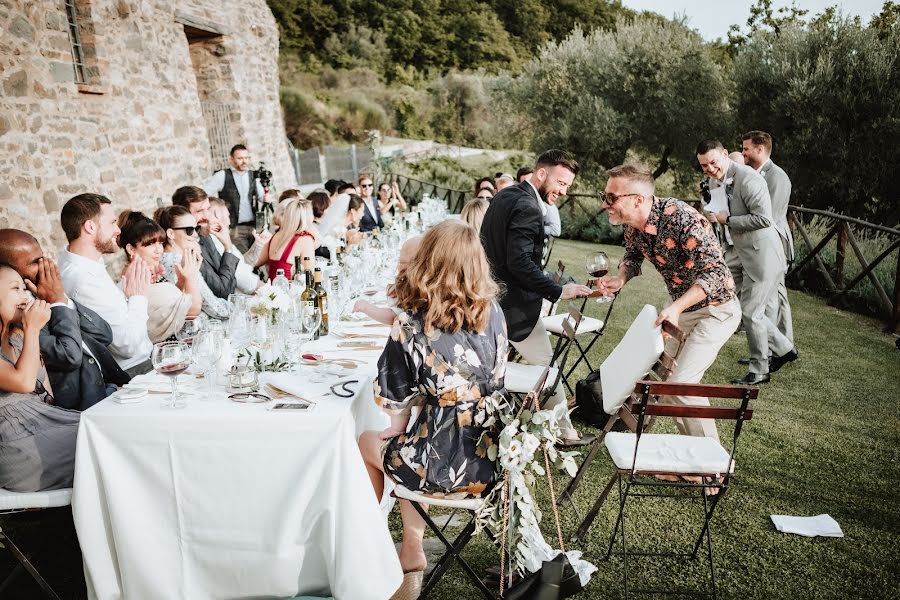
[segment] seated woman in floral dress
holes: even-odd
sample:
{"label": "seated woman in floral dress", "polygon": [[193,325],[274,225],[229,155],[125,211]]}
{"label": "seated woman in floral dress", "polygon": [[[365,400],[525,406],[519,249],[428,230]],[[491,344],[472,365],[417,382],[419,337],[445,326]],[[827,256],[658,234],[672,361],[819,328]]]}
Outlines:
{"label": "seated woman in floral dress", "polygon": [[0,263],[0,487],[17,492],[31,492],[72,487],[73,482],[75,450],[80,413],[53,406],[52,390],[40,356],[39,337],[41,329],[50,319],[50,307],[45,301],[31,299],[21,276],[10,266]]}
{"label": "seated woman in floral dress", "polygon": [[[476,230],[459,221],[444,221],[427,232],[403,276],[389,290],[400,312],[378,364],[378,378],[375,385],[376,401],[391,417],[391,427],[381,432],[369,431],[360,436],[359,444],[379,502],[383,493],[384,473],[412,491],[434,495],[483,495],[493,487],[499,469],[487,450],[498,441],[495,428],[482,426],[489,417],[486,399],[492,396],[505,405],[504,377],[508,344],[503,314],[495,300],[497,292]],[[404,585],[420,585],[426,560],[422,544],[425,524],[408,501],[399,501],[404,530],[399,559],[405,574]],[[416,419],[410,423],[411,409],[419,407]]]}

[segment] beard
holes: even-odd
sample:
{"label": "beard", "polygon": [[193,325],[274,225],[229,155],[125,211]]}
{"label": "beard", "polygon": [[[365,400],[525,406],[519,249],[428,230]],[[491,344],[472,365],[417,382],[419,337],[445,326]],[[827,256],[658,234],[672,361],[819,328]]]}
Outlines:
{"label": "beard", "polygon": [[97,251],[103,254],[111,254],[117,252],[118,246],[115,237],[111,236],[105,240],[96,239],[94,243],[95,247]]}

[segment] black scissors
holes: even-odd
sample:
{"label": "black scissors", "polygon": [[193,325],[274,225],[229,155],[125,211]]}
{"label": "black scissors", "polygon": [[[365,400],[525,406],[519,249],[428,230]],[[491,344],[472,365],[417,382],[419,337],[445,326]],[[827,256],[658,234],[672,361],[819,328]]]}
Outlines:
{"label": "black scissors", "polygon": [[354,396],[356,391],[348,387],[351,384],[359,383],[359,380],[349,380],[333,384],[330,388],[331,393],[336,396],[344,398],[349,398]]}

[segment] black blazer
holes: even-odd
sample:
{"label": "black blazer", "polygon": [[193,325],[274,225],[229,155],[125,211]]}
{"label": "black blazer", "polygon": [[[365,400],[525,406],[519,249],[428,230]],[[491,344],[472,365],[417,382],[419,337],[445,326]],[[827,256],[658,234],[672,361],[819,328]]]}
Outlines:
{"label": "black blazer", "polygon": [[535,191],[527,181],[517,185],[504,188],[490,202],[481,227],[480,235],[494,278],[501,286],[500,304],[506,318],[509,339],[516,342],[524,340],[532,331],[539,317],[543,298],[556,302],[562,292],[562,287],[545,275],[541,268],[541,259],[545,236],[542,212]]}
{"label": "black blazer", "polygon": [[[40,333],[40,349],[52,387],[56,405],[67,409],[86,410],[110,394],[115,388],[129,382],[130,376],[119,367],[107,347],[112,341],[112,331],[107,322],[95,312],[73,301],[75,310],[62,306],[52,307],[50,320]],[[84,351],[82,342],[89,348],[90,354]]]}
{"label": "black blazer", "polygon": [[209,235],[199,237],[203,261],[200,269],[201,275],[210,289],[217,297],[225,299],[236,291],[236,269],[240,260],[231,252],[219,253]]}
{"label": "black blazer", "polygon": [[373,198],[372,201],[375,211],[374,217],[370,212],[368,207],[363,201],[364,211],[363,216],[358,227],[360,232],[367,232],[377,228],[384,229],[384,223],[380,211],[379,203],[377,198]]}

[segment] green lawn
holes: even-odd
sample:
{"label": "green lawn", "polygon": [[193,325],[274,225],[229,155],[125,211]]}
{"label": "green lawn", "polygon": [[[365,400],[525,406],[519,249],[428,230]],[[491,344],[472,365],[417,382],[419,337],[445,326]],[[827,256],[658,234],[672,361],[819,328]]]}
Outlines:
{"label": "green lawn", "polygon": [[[791,290],[796,342],[801,358],[776,374],[754,403],[755,415],[740,436],[735,484],[718,507],[713,523],[718,589],[722,598],[900,598],[900,496],[900,445],[898,407],[900,396],[900,353],[877,321],[829,307],[820,299]],[[629,540],[646,548],[660,542],[688,544],[699,523],[700,504],[690,501],[637,501],[629,513]],[[632,280],[619,296],[605,336],[591,352],[599,366],[644,304],[663,305],[667,296],[661,279],[648,264],[642,277]],[[576,547],[600,568],[580,598],[622,597],[621,561],[599,562],[615,518],[614,502],[607,502],[584,543]],[[668,563],[656,558],[637,558],[630,566],[632,584],[689,585],[708,581],[702,563]],[[843,539],[807,538],[776,532],[770,514],[815,515],[823,513],[831,514],[845,531]],[[726,383],[746,370],[735,362],[747,353],[745,335],[734,335],[704,379],[708,383]],[[602,451],[575,497],[582,513],[611,474],[611,463]],[[582,257],[598,245],[557,240],[551,264],[563,259],[575,277],[583,277]],[[457,568],[447,574],[433,597],[447,599],[477,596]],[[497,563],[497,553],[485,539],[475,539],[466,552],[478,568]],[[545,534],[549,541],[554,528],[547,498],[543,498]],[[571,510],[563,510],[565,535],[578,526]],[[624,249],[608,246],[604,248],[617,262]],[[598,305],[589,302],[588,315],[599,316]],[[732,431],[720,425],[723,440],[729,439]],[[397,531],[399,522],[392,516],[392,525]]]}

